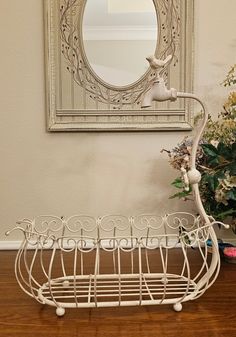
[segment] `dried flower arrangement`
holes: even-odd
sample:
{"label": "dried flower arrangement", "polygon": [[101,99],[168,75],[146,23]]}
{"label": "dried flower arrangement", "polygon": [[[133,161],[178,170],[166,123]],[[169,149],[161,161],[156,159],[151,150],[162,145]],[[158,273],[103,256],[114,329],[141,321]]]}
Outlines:
{"label": "dried flower arrangement", "polygon": [[[232,91],[229,95],[223,107],[223,111],[218,116],[218,120],[213,120],[210,116],[200,145],[197,154],[197,169],[201,172],[202,178],[199,186],[202,200],[208,214],[212,215],[216,220],[223,221],[230,218],[230,223],[234,232],[236,233],[236,91]],[[192,145],[192,137],[185,137],[181,143],[171,150],[162,150],[168,153],[170,165],[177,170],[184,169],[189,170],[189,162]],[[186,200],[191,196],[191,187],[189,191],[185,190],[185,186],[182,177],[178,177],[171,183],[179,191],[169,198],[180,198]],[[228,73],[226,78],[222,84],[226,87],[233,87],[236,83],[236,63]],[[197,117],[194,123],[197,123],[199,118]]]}

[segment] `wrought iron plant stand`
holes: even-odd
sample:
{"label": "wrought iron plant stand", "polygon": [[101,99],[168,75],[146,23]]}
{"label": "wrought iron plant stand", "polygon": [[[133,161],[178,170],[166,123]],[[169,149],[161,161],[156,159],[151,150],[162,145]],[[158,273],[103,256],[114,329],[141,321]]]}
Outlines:
{"label": "wrought iron plant stand", "polygon": [[[190,162],[190,168],[187,172],[182,170],[183,178],[187,189],[191,184],[198,216],[183,212],[162,215],[143,215],[126,217],[122,215],[109,215],[96,218],[86,215],[76,215],[68,218],[52,216],[39,216],[32,220],[23,218],[14,229],[18,229],[23,232],[24,238],[17,254],[15,262],[15,273],[17,281],[24,292],[42,304],[47,304],[55,307],[57,316],[63,316],[66,308],[82,308],[172,304],[175,311],[181,311],[184,302],[198,298],[214,283],[219,272],[220,262],[217,239],[213,227],[216,222],[212,217],[206,214],[199,193],[199,184],[201,176],[196,167],[196,153],[208,116],[205,105],[193,94],[178,92],[174,89],[167,90],[164,79],[158,73],[150,90],[144,96],[143,107],[151,106],[152,100],[162,101],[180,98],[189,98],[197,101],[201,104],[203,111],[203,117],[199,131],[196,135],[193,144]],[[194,245],[203,263],[197,268],[191,268],[191,257],[188,251]],[[171,254],[177,247],[181,255],[179,266],[173,269],[170,262]],[[165,62],[148,58],[152,68],[165,67]],[[206,245],[209,238],[212,243],[212,252],[210,256]],[[168,56],[166,63],[170,60]]]}

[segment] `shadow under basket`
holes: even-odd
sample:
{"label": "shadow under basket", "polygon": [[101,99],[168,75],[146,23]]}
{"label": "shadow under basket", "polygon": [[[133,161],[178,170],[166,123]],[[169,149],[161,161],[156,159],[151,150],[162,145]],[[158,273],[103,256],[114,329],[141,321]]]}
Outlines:
{"label": "shadow under basket", "polygon": [[[53,216],[40,216],[32,220],[26,219],[19,222],[16,228],[23,232],[24,238],[16,257],[15,270],[17,280],[23,291],[40,303],[54,306],[58,316],[63,316],[66,308],[81,308],[173,304],[176,311],[181,311],[183,302],[200,297],[211,285],[215,280],[219,271],[219,255],[215,233],[210,222],[206,224],[200,218],[188,213],[178,212],[163,216],[145,215],[127,217],[120,215],[112,215],[96,218],[85,215],[77,215],[66,219]],[[212,242],[212,254],[208,253],[207,242],[210,238]],[[196,254],[201,264],[193,265],[192,258]],[[194,252],[189,253],[194,247]]]}

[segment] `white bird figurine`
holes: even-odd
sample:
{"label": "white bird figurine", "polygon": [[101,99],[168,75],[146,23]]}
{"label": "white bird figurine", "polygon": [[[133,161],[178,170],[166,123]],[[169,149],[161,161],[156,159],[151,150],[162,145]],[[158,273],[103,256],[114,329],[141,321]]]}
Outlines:
{"label": "white bird figurine", "polygon": [[156,69],[164,67],[172,58],[172,55],[168,55],[165,60],[162,60],[158,59],[154,56],[150,56],[145,59],[147,59],[149,63],[151,68],[156,70]]}

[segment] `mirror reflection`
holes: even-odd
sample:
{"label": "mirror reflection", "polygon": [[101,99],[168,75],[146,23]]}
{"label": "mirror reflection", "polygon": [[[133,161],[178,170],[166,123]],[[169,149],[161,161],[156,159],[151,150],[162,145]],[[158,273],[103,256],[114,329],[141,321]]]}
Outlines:
{"label": "mirror reflection", "polygon": [[90,65],[94,72],[105,82],[111,85],[118,86],[125,86],[133,83],[140,79],[145,73],[149,66],[145,56],[154,54],[156,49],[158,32],[156,10],[152,0],[87,0],[84,13],[83,22],[83,39],[84,49]]}

